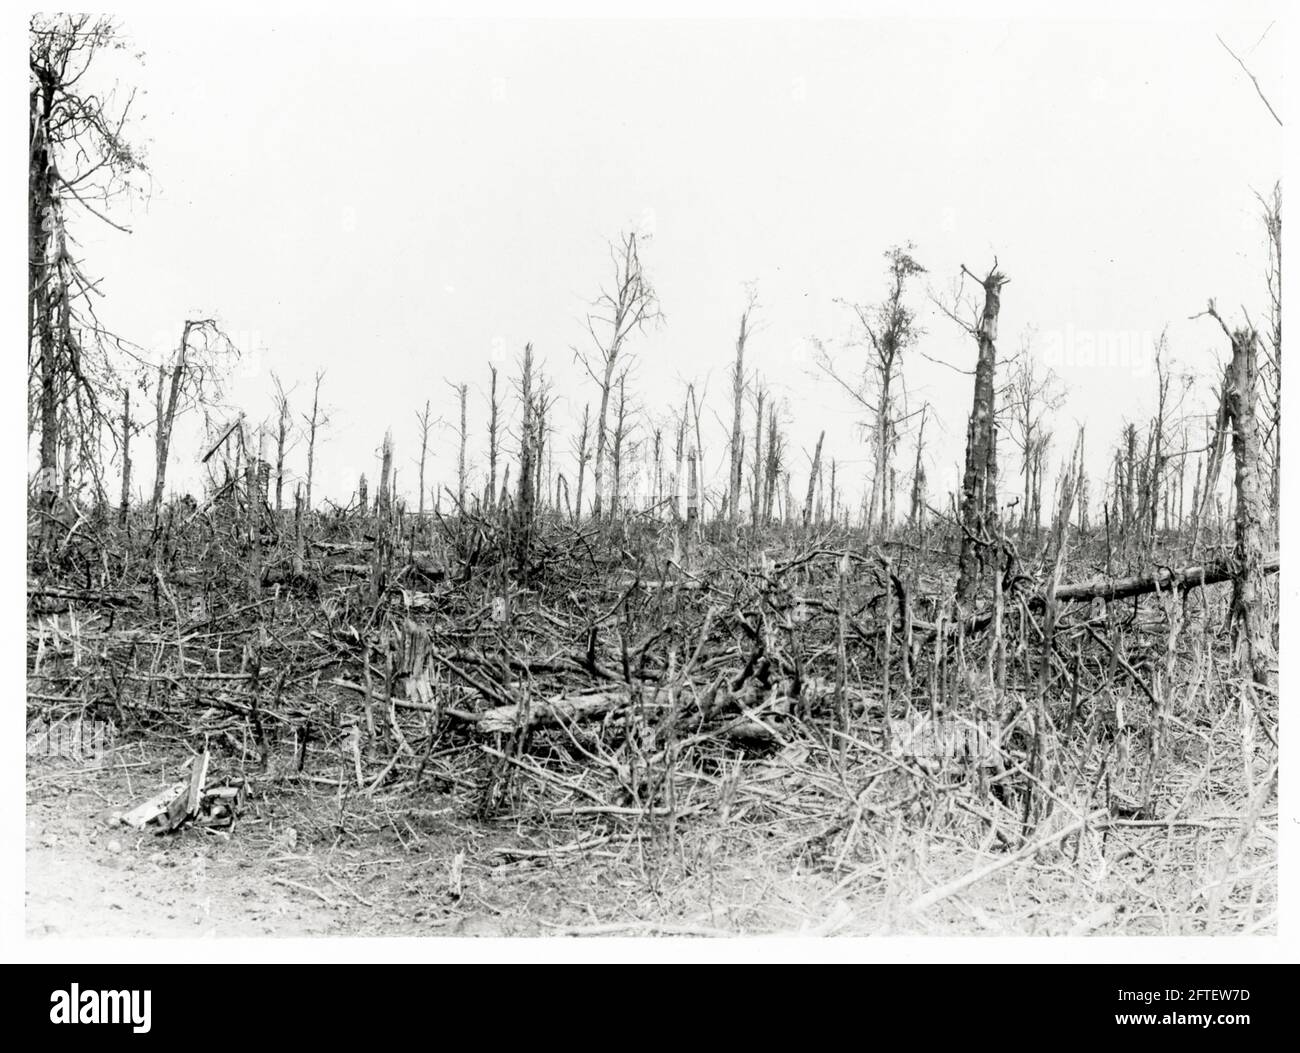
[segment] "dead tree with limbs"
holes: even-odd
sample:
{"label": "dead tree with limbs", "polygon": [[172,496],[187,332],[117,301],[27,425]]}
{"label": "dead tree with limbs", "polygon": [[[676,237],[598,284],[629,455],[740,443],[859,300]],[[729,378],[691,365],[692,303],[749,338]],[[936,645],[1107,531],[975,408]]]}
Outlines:
{"label": "dead tree with limbs", "polygon": [[[185,321],[177,352],[170,364],[159,363],[156,394],[155,444],[156,467],[153,494],[154,525],[157,529],[164,495],[167,466],[174,423],[186,397],[195,402],[200,401],[213,372],[213,340],[230,347],[229,342],[212,319]],[[191,346],[192,338],[203,336],[203,343],[197,348]]]}
{"label": "dead tree with limbs", "polygon": [[607,441],[607,416],[616,371],[620,365],[629,336],[662,319],[656,294],[645,273],[639,253],[638,235],[633,232],[621,235],[619,244],[610,248],[614,277],[612,287],[603,290],[595,302],[595,310],[587,315],[586,322],[594,350],[585,353],[574,349],[575,355],[599,387],[599,403],[596,419],[593,480],[593,516],[600,518],[602,510]]}
{"label": "dead tree with limbs", "polygon": [[908,280],[927,271],[911,255],[914,247],[909,244],[888,251],[885,255],[887,261],[888,291],[882,303],[870,305],[840,301],[852,310],[863,333],[854,341],[864,343],[867,349],[867,366],[861,380],[853,384],[844,379],[824,349],[819,354],[819,367],[855,398],[871,415],[873,466],[868,495],[866,526],[870,530],[886,523],[890,515],[889,495],[893,453],[897,445],[898,426],[910,415],[896,411],[896,389],[904,352],[923,334],[916,324],[915,311],[904,302]]}
{"label": "dead tree with limbs", "polygon": [[1023,488],[1021,503],[1021,540],[1037,534],[1040,523],[1042,462],[1050,437],[1044,426],[1044,417],[1058,409],[1065,399],[1059,380],[1051,369],[1042,369],[1034,353],[1032,334],[1026,333],[1022,339],[1019,358],[1014,367],[1006,399],[1010,437],[1020,451]]}
{"label": "dead tree with limbs", "polygon": [[147,169],[123,134],[135,94],[119,100],[115,91],[100,93],[89,90],[82,79],[100,53],[122,46],[116,24],[101,15],[34,15],[29,26],[28,335],[28,387],[31,419],[40,432],[37,507],[48,514],[57,496],[60,430],[77,423],[77,438],[85,450],[92,420],[103,420],[97,392],[115,389],[113,354],[124,349],[123,342],[107,332],[94,313],[93,300],[103,294],[73,253],[75,242],[67,227],[71,213],[84,212],[118,230],[127,231],[106,215],[116,197],[133,192],[133,180]]}

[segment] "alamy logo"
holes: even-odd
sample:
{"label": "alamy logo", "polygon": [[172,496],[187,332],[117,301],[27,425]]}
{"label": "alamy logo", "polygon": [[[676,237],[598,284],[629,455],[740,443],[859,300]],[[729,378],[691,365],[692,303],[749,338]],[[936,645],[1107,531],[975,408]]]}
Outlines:
{"label": "alamy logo", "polygon": [[56,1024],[78,1023],[87,1024],[131,1024],[134,1033],[143,1034],[150,1031],[151,991],[105,990],[82,990],[75,982],[68,990],[56,990],[51,995],[50,1021]]}

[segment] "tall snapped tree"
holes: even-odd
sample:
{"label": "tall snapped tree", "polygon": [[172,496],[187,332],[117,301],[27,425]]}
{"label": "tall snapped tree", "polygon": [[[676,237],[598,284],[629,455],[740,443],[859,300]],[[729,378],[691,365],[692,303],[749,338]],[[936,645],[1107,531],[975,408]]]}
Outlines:
{"label": "tall snapped tree", "polygon": [[742,417],[745,386],[745,352],[747,343],[752,331],[751,324],[752,316],[757,306],[756,289],[751,285],[748,290],[747,303],[740,316],[732,378],[733,382],[733,413],[730,450],[730,465],[727,516],[732,525],[738,520],[743,480],[744,437]]}
{"label": "tall snapped tree", "polygon": [[959,515],[961,534],[956,599],[959,606],[967,607],[973,599],[978,585],[984,549],[991,539],[989,531],[995,527],[997,508],[997,461],[995,419],[996,386],[995,382],[998,327],[1002,289],[1010,280],[999,271],[996,259],[984,279],[979,279],[963,266],[962,271],[980,284],[984,294],[983,306],[974,324],[962,324],[976,340],[978,350],[971,415],[969,419]]}
{"label": "tall snapped tree", "polygon": [[1226,369],[1223,390],[1223,414],[1230,427],[1235,473],[1234,572],[1231,610],[1235,639],[1245,655],[1247,669],[1254,683],[1268,686],[1272,653],[1269,628],[1264,609],[1264,525],[1266,516],[1262,462],[1256,416],[1258,375],[1257,349],[1261,339],[1251,326],[1230,329],[1218,313],[1212,300],[1206,312],[1220,324],[1231,345],[1231,359]]}

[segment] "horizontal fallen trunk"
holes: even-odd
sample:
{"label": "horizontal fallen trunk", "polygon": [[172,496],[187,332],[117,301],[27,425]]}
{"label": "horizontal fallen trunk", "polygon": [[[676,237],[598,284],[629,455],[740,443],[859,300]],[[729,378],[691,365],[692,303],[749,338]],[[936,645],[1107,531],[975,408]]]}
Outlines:
{"label": "horizontal fallen trunk", "polygon": [[[1155,572],[1123,578],[1105,578],[1057,587],[1054,594],[1056,602],[1084,602],[1099,598],[1111,602],[1171,589],[1181,591],[1231,581],[1237,569],[1233,560],[1225,559],[1213,563],[1182,568],[1163,568]],[[975,634],[987,628],[994,621],[994,612],[990,610],[971,615],[965,622],[964,629],[967,634]],[[915,619],[913,628],[932,639],[938,631],[936,624]],[[1266,575],[1280,571],[1280,557],[1276,554],[1265,559],[1262,570]],[[1043,608],[1048,598],[1045,593],[1034,593],[1026,599],[1030,607]],[[957,634],[957,624],[948,624],[946,631],[947,637]],[[881,630],[874,630],[870,635],[877,635]]]}
{"label": "horizontal fallen trunk", "polygon": [[[767,713],[788,711],[798,700],[792,680],[784,680],[769,688],[753,683],[737,691],[732,690],[723,681],[700,692],[693,707],[695,719],[709,720],[764,707]],[[533,700],[528,707],[526,723],[529,728],[543,728],[595,720],[632,705],[632,698],[626,688],[578,695],[561,695],[543,700]],[[508,733],[520,728],[523,715],[519,705],[509,704],[494,707],[477,713],[448,713],[463,722],[472,723],[479,734]],[[820,682],[806,681],[801,696],[829,694],[832,689]],[[867,693],[851,688],[851,694],[862,700]],[[667,709],[667,703],[658,703],[646,708]],[[755,735],[764,733],[760,726]]]}
{"label": "horizontal fallen trunk", "polygon": [[51,586],[41,586],[28,583],[27,594],[29,598],[59,599],[109,607],[139,607],[143,598],[140,594],[89,590]]}
{"label": "horizontal fallen trunk", "polygon": [[[1105,578],[1072,585],[1059,586],[1055,591],[1056,602],[1089,600],[1100,598],[1108,602],[1175,588],[1182,590],[1230,581],[1238,570],[1234,560],[1226,559],[1214,563],[1183,568],[1163,568],[1156,572],[1120,579]],[[1264,560],[1263,573],[1277,573],[1280,568],[1280,557],[1276,554]],[[1032,598],[1031,603],[1043,604],[1047,598],[1040,594]]]}
{"label": "horizontal fallen trunk", "polygon": [[[599,718],[628,702],[629,698],[626,692],[618,691],[569,696],[557,696],[550,699],[533,701],[527,708],[528,726],[534,728],[582,722]],[[476,714],[475,727],[480,734],[511,733],[519,727],[521,716],[521,706],[507,705],[493,708]]]}

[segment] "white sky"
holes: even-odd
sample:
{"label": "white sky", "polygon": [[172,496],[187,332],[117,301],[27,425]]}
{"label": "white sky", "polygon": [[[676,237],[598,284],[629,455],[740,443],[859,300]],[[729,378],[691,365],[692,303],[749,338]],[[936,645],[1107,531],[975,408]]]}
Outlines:
{"label": "white sky", "polygon": [[[270,413],[271,369],[293,386],[295,407],[306,409],[313,371],[328,371],[321,393],[334,414],[318,459],[318,495],[345,500],[392,426],[404,492],[414,493],[418,411],[427,397],[450,424],[456,416],[450,382],[469,381],[472,458],[482,468],[488,360],[509,369],[530,339],[563,396],[554,414],[569,479],[568,434],[595,388],[573,363],[571,344],[586,348],[583,313],[609,275],[606,241],[630,226],[654,233],[642,256],[660,296],[667,324],[631,342],[638,403],[663,421],[690,380],[708,381],[708,466],[718,484],[730,417],[728,372],[745,281],[757,280],[762,308],[749,359],[785,402],[797,494],[819,429],[853,492],[865,481],[868,453],[853,425],[861,414],[831,382],[814,377],[808,338],[840,343],[851,327],[835,297],[874,302],[885,293],[884,250],[910,239],[935,291],[946,294],[962,263],[983,274],[996,254],[1012,280],[1004,292],[1000,350],[1009,355],[1032,325],[1068,389],[1053,462],[1083,420],[1097,471],[1125,419],[1145,420],[1155,401],[1150,355],[1088,361],[1089,341],[1141,350],[1168,324],[1173,357],[1208,377],[1223,349],[1214,323],[1188,320],[1213,294],[1224,309],[1264,317],[1264,243],[1254,195],[1281,177],[1281,133],[1214,33],[1244,55],[1276,106],[1282,97],[1282,31],[1263,6],[1224,5],[1222,18],[1091,22],[994,19],[451,21],[384,16],[337,18],[128,15],[123,28],[146,59],[119,74],[139,87],[137,138],[146,141],[155,186],[148,201],[118,212],[129,237],[79,222],[90,271],[106,276],[101,317],[130,339],[170,355],[185,317],[215,314],[246,352],[227,393],[255,419]],[[955,484],[972,381],[914,355],[905,370],[913,400],[930,399],[938,418],[927,430],[932,501]],[[924,281],[912,291],[927,332],[918,349],[970,369],[973,342],[928,305]],[[195,484],[198,438],[179,435],[170,477],[178,487]],[[455,434],[438,432],[431,481],[454,481]],[[140,485],[152,474],[148,440],[136,444]],[[1004,446],[1003,475],[1018,471],[1018,459]]]}

